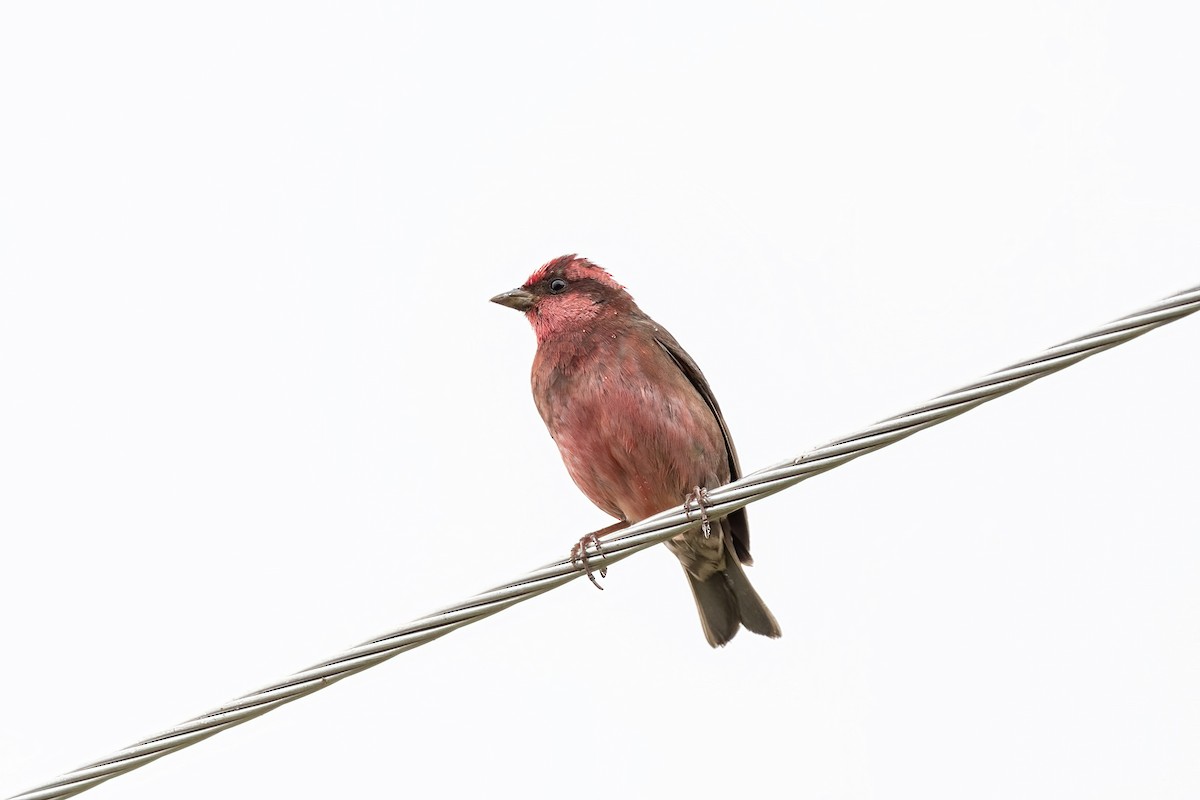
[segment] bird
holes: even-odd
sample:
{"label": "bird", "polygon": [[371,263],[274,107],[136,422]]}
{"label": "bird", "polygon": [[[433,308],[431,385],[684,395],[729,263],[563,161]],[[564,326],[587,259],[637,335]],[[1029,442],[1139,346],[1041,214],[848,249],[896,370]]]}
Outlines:
{"label": "bird", "polygon": [[598,507],[619,522],[580,540],[573,553],[586,554],[587,542],[685,502],[700,504],[703,524],[665,542],[682,565],[693,594],[705,638],[713,648],[725,646],[742,627],[773,639],[782,635],[778,623],[747,578],[742,565],[751,565],[747,516],[744,507],[710,523],[704,511],[707,490],[740,477],[740,463],[726,422],[709,383],[696,363],[671,334],[642,311],[625,288],[604,269],[572,253],[544,263],[518,288],[496,295],[490,301],[524,313],[535,333],[537,348],[530,375],[534,402],[576,486]]}

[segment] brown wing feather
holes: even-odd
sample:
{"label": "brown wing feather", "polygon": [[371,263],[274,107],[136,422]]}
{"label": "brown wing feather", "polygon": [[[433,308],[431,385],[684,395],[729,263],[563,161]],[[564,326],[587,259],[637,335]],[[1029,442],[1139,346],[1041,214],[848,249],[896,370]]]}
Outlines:
{"label": "brown wing feather", "polygon": [[[733,441],[722,413],[710,386],[698,365],[669,332],[654,323],[654,338],[693,385],[713,413],[720,427],[727,452],[731,481],[741,477],[740,465]],[[749,532],[746,511],[742,508],[728,515],[725,522],[730,532],[735,551],[741,563],[749,565],[753,563],[749,548]]]}

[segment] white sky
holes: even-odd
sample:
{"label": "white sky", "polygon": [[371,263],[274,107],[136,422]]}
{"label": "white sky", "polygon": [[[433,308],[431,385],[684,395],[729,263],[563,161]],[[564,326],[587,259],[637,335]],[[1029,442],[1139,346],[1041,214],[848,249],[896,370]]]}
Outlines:
{"label": "white sky", "polygon": [[[533,337],[520,315],[486,302],[553,256],[578,251],[610,269],[703,366],[724,408],[747,471],[778,462],[1200,281],[1199,10],[1189,4],[1036,2],[966,3],[578,4],[8,2],[0,5],[0,564],[0,796],[11,795],[416,617],[563,555],[575,537],[608,522],[571,484],[528,396]],[[613,568],[604,594],[580,581],[92,790],[88,798],[328,797],[1175,798],[1200,797],[1200,541],[1196,519],[1200,318],[1187,319],[749,509],[758,564],[749,574],[785,628],[780,642],[743,634],[719,653],[705,645],[681,570],[662,547]]]}

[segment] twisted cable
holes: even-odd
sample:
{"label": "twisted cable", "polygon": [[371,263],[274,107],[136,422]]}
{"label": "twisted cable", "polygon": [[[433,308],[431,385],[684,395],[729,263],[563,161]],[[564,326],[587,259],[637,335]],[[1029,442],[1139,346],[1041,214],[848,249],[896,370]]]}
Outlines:
{"label": "twisted cable", "polygon": [[[459,603],[434,612],[304,670],[16,796],[10,800],[47,800],[71,797],[98,784],[258,716],[421,645],[583,576],[583,568],[565,558]],[[899,441],[1082,360],[1200,310],[1199,285],[1053,347],[1036,356],[990,374],[974,382],[811,451],[801,457],[752,473],[708,493],[707,512],[717,518],[873,451]],[[608,566],[700,524],[694,512],[682,506],[648,518],[589,549],[592,567]]]}

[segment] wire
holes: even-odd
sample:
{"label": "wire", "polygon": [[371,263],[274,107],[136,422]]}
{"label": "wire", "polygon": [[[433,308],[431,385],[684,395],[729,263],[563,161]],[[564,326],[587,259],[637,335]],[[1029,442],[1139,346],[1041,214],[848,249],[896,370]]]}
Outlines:
{"label": "wire", "polygon": [[[427,615],[275,683],[266,686],[186,722],[16,796],[10,800],[46,800],[66,798],[258,716],[421,645],[583,576],[583,568],[563,559],[466,600]],[[756,472],[708,493],[708,513],[718,517],[938,424],[1054,372],[1200,310],[1199,285],[1024,360],[791,460]],[[608,566],[698,525],[699,521],[681,506],[637,523],[614,538],[602,540],[591,556],[593,566]]]}

